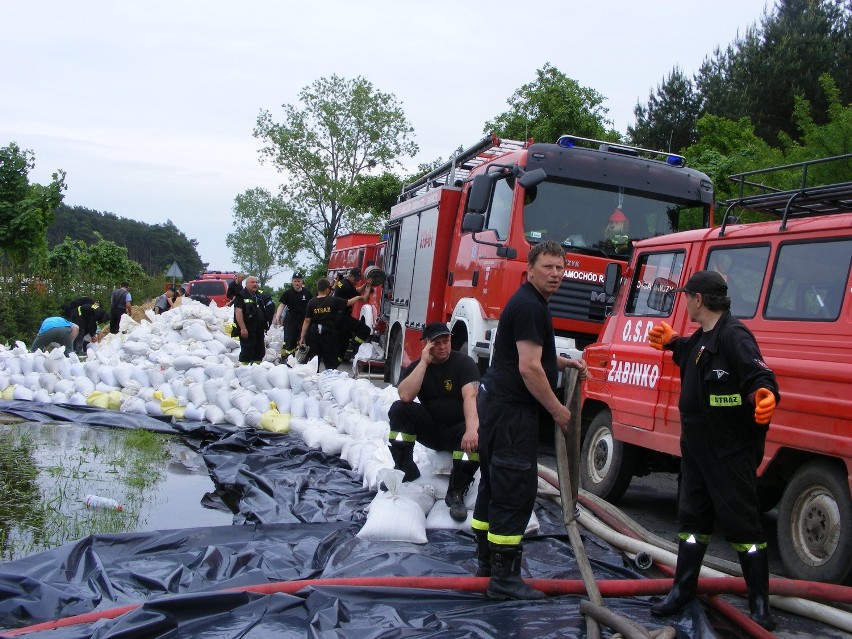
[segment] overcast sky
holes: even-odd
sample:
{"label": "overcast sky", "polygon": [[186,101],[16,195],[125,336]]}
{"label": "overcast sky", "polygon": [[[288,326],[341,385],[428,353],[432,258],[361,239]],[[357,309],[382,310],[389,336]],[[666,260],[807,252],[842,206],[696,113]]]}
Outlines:
{"label": "overcast sky", "polygon": [[483,123],[507,109],[506,99],[548,62],[582,85],[602,93],[615,129],[625,133],[637,101],[642,103],[676,64],[691,76],[716,46],[725,47],[763,15],[765,0],[660,1],[623,0],[523,2],[465,0],[421,2],[378,0],[251,1],[173,0],[91,2],[87,0],[0,0],[4,58],[0,115],[0,147],[13,141],[35,153],[36,167],[30,182],[46,183],[57,168],[67,171],[65,202],[155,224],[169,220],[197,243],[201,258],[215,270],[235,268],[226,241],[235,196],[256,185],[275,191],[280,181],[275,169],[258,161],[259,142],[251,135],[260,109],[267,109],[280,121],[282,103],[297,104],[299,90],[324,76],[365,77],[378,90],[396,95],[413,127],[420,154],[407,167],[448,155],[459,146],[469,147],[483,136]]}

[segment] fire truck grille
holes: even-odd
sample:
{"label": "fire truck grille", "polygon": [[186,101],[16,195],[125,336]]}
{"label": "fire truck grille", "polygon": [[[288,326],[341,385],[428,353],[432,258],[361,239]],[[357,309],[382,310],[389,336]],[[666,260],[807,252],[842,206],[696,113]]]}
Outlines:
{"label": "fire truck grille", "polygon": [[564,280],[560,287],[549,300],[549,304],[553,317],[580,321],[601,323],[605,320],[606,310],[605,295],[601,286],[597,284]]}

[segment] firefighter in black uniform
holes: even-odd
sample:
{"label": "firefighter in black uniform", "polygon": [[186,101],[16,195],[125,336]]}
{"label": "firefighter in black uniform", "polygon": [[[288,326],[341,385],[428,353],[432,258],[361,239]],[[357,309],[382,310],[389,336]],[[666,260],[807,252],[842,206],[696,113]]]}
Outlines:
{"label": "firefighter in black uniform", "polygon": [[[304,287],[304,275],[300,272],[295,272],[292,277],[292,286],[284,291],[280,297],[274,322],[280,322],[284,326],[285,340],[281,353],[282,359],[293,353],[299,340],[308,302],[313,296],[309,289]],[[284,315],[283,322],[280,318]]]}
{"label": "firefighter in black uniform", "polygon": [[336,369],[339,363],[338,352],[340,339],[338,329],[340,315],[345,314],[352,305],[359,301],[366,301],[370,293],[354,297],[347,301],[342,298],[332,295],[332,287],[328,279],[322,278],[317,283],[317,296],[308,301],[305,316],[300,333],[299,344],[307,345],[310,350],[309,357],[318,356],[326,369]]}
{"label": "firefighter in black uniform", "polygon": [[85,353],[85,335],[89,336],[92,343],[97,341],[98,324],[107,320],[107,314],[98,301],[90,297],[80,297],[69,302],[65,307],[65,317],[76,324],[79,330],[73,344],[74,350],[79,356]]}
{"label": "firefighter in black uniform", "polygon": [[680,528],[678,557],[672,590],[664,600],[652,606],[651,613],[661,616],[672,615],[695,597],[702,562],[716,518],[723,527],[726,538],[737,551],[747,586],[751,618],[770,631],[776,626],[770,614],[768,591],[769,569],[765,538],[760,521],[756,482],[756,471],[762,459],[768,425],[780,396],[774,374],[764,362],[753,334],[738,320],[731,316],[726,281],[716,271],[699,271],[681,288],[674,290],[685,292],[688,316],[701,327],[688,338],[679,337],[665,321],[649,330],[649,344],[659,350],[670,350],[681,374],[680,414],[681,418],[681,477],[678,513]]}
{"label": "firefighter in black uniform", "polygon": [[556,424],[566,432],[572,415],[555,393],[558,371],[573,368],[579,369],[581,378],[585,378],[585,362],[557,356],[551,315],[547,301],[559,289],[565,269],[564,249],[556,242],[546,241],[533,246],[527,257],[527,280],[510,299],[500,316],[490,367],[483,377],[477,399],[477,408],[480,422],[479,447],[481,466],[480,486],[473,515],[472,527],[476,536],[479,565],[477,576],[491,576],[486,595],[495,599],[542,599],[544,594],[530,587],[520,577],[522,554],[521,540],[532,513],[537,492],[537,449],[540,424]]}
{"label": "firefighter in black uniform", "polygon": [[233,298],[234,313],[235,321],[239,330],[240,351],[239,360],[243,364],[258,363],[262,362],[265,354],[265,332],[267,328],[267,323],[259,293],[258,279],[254,276],[250,276],[245,279],[245,285]]}
{"label": "firefighter in black uniform", "polygon": [[[351,313],[351,307],[339,315],[338,334],[339,332],[338,363],[351,359],[355,352],[361,344],[369,340],[370,334],[370,328],[360,321],[354,318]],[[338,279],[334,287],[334,295],[348,301],[354,298],[361,300],[361,295],[366,294],[362,301],[368,301],[371,288],[367,280],[359,285],[358,282],[362,275],[361,269],[355,267],[350,270],[346,277]]]}
{"label": "firefighter in black uniform", "polygon": [[474,361],[467,354],[451,350],[451,332],[444,322],[430,322],[424,327],[422,340],[424,344],[421,357],[404,370],[398,388],[400,399],[392,404],[389,410],[390,433],[389,444],[396,468],[405,472],[404,481],[411,481],[421,476],[413,457],[413,448],[416,441],[432,449],[453,452],[453,463],[448,490],[445,501],[454,520],[462,522],[466,520],[467,514],[464,498],[479,467],[478,442],[479,425],[476,408],[476,397],[479,386],[479,371]]}

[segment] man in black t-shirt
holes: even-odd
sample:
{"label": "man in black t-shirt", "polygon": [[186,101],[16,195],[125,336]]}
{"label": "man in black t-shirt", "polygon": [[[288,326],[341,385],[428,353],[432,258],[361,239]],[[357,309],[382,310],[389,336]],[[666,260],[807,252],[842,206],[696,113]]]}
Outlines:
{"label": "man in black t-shirt", "polygon": [[[369,340],[371,328],[352,316],[350,304],[346,311],[339,316],[339,323],[338,327],[339,333],[338,358],[340,362],[351,359],[361,344]],[[334,287],[334,295],[347,301],[366,294],[368,296],[362,301],[368,301],[371,290],[370,284],[366,281],[359,285],[358,282],[362,276],[360,268],[355,267],[350,270],[346,277],[338,279]]]}
{"label": "man in black t-shirt", "polygon": [[341,298],[332,295],[332,287],[329,281],[324,278],[317,281],[317,296],[308,301],[299,339],[299,344],[307,345],[310,350],[309,357],[319,356],[326,369],[336,369],[340,362],[337,353],[339,341],[338,325],[340,314],[344,312],[358,301],[366,301],[367,295],[353,297],[348,302]]}
{"label": "man in black t-shirt", "polygon": [[476,407],[476,396],[479,385],[479,371],[474,361],[466,354],[452,351],[450,331],[444,322],[430,322],[423,328],[424,345],[421,358],[410,364],[403,372],[398,388],[400,400],[393,403],[389,411],[390,430],[389,441],[396,468],[405,472],[404,481],[411,481],[421,476],[413,457],[413,448],[416,441],[432,449],[453,452],[453,466],[446,501],[453,519],[464,522],[468,514],[463,500],[479,466],[478,441],[479,424]]}
{"label": "man in black t-shirt", "polygon": [[273,323],[279,322],[284,326],[285,340],[281,353],[282,360],[294,352],[300,337],[302,325],[304,321],[308,302],[313,296],[309,289],[304,287],[304,275],[300,272],[295,272],[292,277],[292,286],[284,291],[280,297],[279,303]]}
{"label": "man in black t-shirt", "polygon": [[510,299],[501,314],[494,343],[491,365],[483,378],[477,399],[480,424],[481,479],[472,524],[477,540],[478,576],[492,576],[485,594],[492,599],[543,599],[545,594],[530,587],[520,577],[522,554],[521,541],[532,513],[537,492],[537,448],[540,423],[555,423],[566,432],[572,415],[555,392],[558,372],[569,367],[579,369],[581,379],[585,373],[585,362],[557,356],[551,315],[547,301],[560,288],[565,270],[564,249],[556,242],[546,241],[533,246],[527,257],[527,280]]}
{"label": "man in black t-shirt", "polygon": [[256,276],[248,276],[245,281],[245,286],[235,296],[233,301],[235,321],[239,329],[240,352],[239,360],[242,364],[257,363],[262,362],[265,354],[265,334],[267,326],[258,291],[259,284]]}

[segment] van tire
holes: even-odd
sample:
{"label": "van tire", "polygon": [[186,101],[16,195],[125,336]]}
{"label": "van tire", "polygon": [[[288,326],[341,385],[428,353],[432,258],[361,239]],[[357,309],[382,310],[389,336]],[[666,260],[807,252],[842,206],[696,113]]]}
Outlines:
{"label": "van tire", "polygon": [[782,560],[791,578],[840,584],[852,573],[852,501],[850,497],[847,477],[842,465],[824,461],[813,461],[803,466],[794,474],[785,491],[779,507],[777,534],[779,549]]}
{"label": "van tire", "polygon": [[616,503],[624,494],[632,479],[636,456],[636,449],[613,438],[611,412],[603,409],[593,419],[584,437],[581,451],[580,486],[593,494],[612,503]]}

